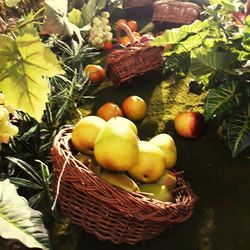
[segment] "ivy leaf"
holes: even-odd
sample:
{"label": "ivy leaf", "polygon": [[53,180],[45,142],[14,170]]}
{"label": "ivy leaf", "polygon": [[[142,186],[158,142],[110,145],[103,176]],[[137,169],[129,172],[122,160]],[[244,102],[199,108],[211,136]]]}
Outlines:
{"label": "ivy leaf", "polygon": [[250,146],[250,105],[245,109],[239,110],[237,113],[232,115],[228,123],[227,131],[229,144],[233,157],[237,156],[238,154],[246,148]]}
{"label": "ivy leaf", "polygon": [[236,107],[240,104],[241,94],[238,93],[237,88],[237,84],[234,82],[228,82],[230,83],[225,83],[216,88],[211,90],[207,96],[205,102],[204,112],[206,120],[212,119],[214,115],[215,116],[220,119],[224,114],[228,113],[231,109]]}
{"label": "ivy leaf", "polygon": [[23,34],[25,35],[17,37],[14,41],[11,37],[4,35],[0,35],[0,89],[5,95],[6,104],[12,104],[15,108],[20,109],[26,112],[37,120],[41,121],[46,102],[48,101],[48,95],[50,92],[49,84],[44,77],[52,77],[58,74],[63,74],[64,72],[61,68],[56,57],[40,40],[38,36],[33,36],[30,34]]}
{"label": "ivy leaf", "polygon": [[83,41],[79,28],[68,20],[67,14],[68,10],[68,1],[66,0],[45,0],[45,15],[46,17],[45,22],[40,32],[42,34],[51,34],[68,35],[72,36],[75,32],[79,41],[80,46],[81,45]]}
{"label": "ivy leaf", "polygon": [[97,5],[98,0],[90,0],[85,4],[84,4],[82,8],[83,14],[84,25],[85,25],[89,24],[94,16],[96,15]]}
{"label": "ivy leaf", "polygon": [[48,233],[43,224],[42,219],[42,215],[40,212],[33,209],[28,206],[28,203],[25,198],[18,195],[15,187],[8,179],[4,181],[0,181],[0,236],[6,239],[15,239],[20,241],[26,246],[30,248],[37,248],[46,250],[50,249]]}

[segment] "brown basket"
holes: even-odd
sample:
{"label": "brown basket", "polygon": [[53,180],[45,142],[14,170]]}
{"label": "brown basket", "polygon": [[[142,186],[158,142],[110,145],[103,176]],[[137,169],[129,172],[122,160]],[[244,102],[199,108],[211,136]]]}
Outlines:
{"label": "brown basket", "polygon": [[120,86],[135,84],[153,76],[157,76],[161,75],[163,68],[164,63],[163,52],[163,47],[150,47],[152,46],[142,44],[138,42],[129,28],[126,24],[122,24],[117,27],[117,43],[120,43],[121,33],[123,31],[125,31],[129,38],[131,42],[131,46],[120,49],[115,50],[110,53],[107,57],[106,62],[106,71],[107,75],[112,81],[115,87],[122,87]]}
{"label": "brown basket", "polygon": [[99,240],[108,240],[118,244],[123,243],[134,244],[140,241],[149,239],[159,234],[164,230],[171,227],[174,223],[180,223],[188,219],[192,214],[195,203],[197,199],[190,187],[184,180],[181,174],[176,174],[177,178],[177,187],[174,192],[175,203],[169,202],[163,202],[146,197],[139,193],[129,193],[121,189],[113,187],[103,180],[93,174],[93,172],[74,157],[70,150],[71,128],[67,128],[61,130],[55,139],[52,149],[52,157],[54,166],[53,173],[53,188],[54,192],[58,191],[58,201],[62,214],[69,217],[73,223],[80,225],[88,232],[95,235]]}
{"label": "brown basket", "polygon": [[192,3],[188,2],[184,2],[174,1],[164,0],[166,1],[158,1],[154,3],[154,8],[152,21],[157,25],[160,26],[160,25],[165,27],[162,28],[167,28],[178,27],[186,24],[190,24],[192,23],[200,17],[201,8],[199,5]]}
{"label": "brown basket", "polygon": [[136,8],[145,6],[150,5],[152,6],[154,4],[154,0],[124,0],[123,3],[123,8],[126,9]]}

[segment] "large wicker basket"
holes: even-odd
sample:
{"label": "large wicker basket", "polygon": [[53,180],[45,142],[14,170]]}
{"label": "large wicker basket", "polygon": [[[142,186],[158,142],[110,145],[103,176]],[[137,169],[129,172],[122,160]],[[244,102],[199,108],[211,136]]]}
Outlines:
{"label": "large wicker basket", "polygon": [[118,188],[113,187],[106,182],[95,175],[90,169],[75,158],[72,154],[70,148],[71,128],[66,128],[61,130],[55,139],[52,149],[52,156],[54,168],[53,175],[53,191],[58,194],[58,201],[62,214],[69,217],[73,223],[80,225],[88,232],[95,235],[99,240],[108,240],[118,244],[123,243],[132,244],[152,238],[171,226],[176,223],[180,223],[188,219],[192,214],[195,203],[197,199],[187,182],[185,182],[181,174],[176,174],[178,182],[174,194],[175,202],[164,202],[151,199],[140,193],[130,193]]}
{"label": "large wicker basket", "polygon": [[116,88],[117,87],[132,85],[142,82],[148,79],[154,78],[162,74],[163,66],[164,66],[163,49],[162,47],[152,47],[148,45],[144,45],[137,40],[127,25],[121,23],[117,28],[117,43],[120,43],[121,36],[121,32],[125,31],[131,42],[131,46],[120,49],[115,50],[110,53],[107,57],[106,62],[106,71],[107,75],[111,80]]}

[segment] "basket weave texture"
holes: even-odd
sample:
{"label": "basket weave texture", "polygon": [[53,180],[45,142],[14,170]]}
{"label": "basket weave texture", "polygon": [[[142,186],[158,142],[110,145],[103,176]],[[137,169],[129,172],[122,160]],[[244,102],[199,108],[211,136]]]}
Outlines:
{"label": "basket weave texture", "polygon": [[155,22],[158,22],[165,23],[169,24],[169,27],[175,27],[187,24],[191,24],[192,23],[200,17],[201,7],[198,5],[193,3],[187,2],[171,1],[167,0],[163,1],[158,1],[154,3],[153,18],[151,19]]}
{"label": "basket weave texture", "polygon": [[129,38],[131,42],[131,46],[120,49],[115,50],[108,54],[106,61],[106,71],[107,75],[111,80],[115,87],[120,87],[126,85],[131,85],[146,79],[152,76],[161,74],[163,69],[164,63],[163,52],[164,48],[160,47],[153,47],[139,43],[127,25],[121,24],[117,28],[117,43],[120,43],[121,36],[121,32],[125,31]]}
{"label": "basket weave texture", "polygon": [[[123,243],[132,244],[152,238],[171,226],[176,223],[180,223],[188,219],[192,214],[195,203],[197,199],[189,185],[184,180],[181,174],[176,174],[178,182],[174,194],[175,202],[164,202],[148,198],[141,193],[134,192],[130,193],[110,185],[105,181],[94,175],[92,171],[73,156],[70,150],[70,141],[72,128],[61,129],[54,141],[52,149],[53,169],[53,183],[52,187],[55,193],[60,186],[58,200],[62,214],[69,217],[73,223],[80,225],[88,232],[95,235],[99,240],[108,240],[118,244]],[[64,168],[64,170],[59,186],[57,181]]]}
{"label": "basket weave texture", "polygon": [[126,9],[135,8],[144,6],[148,5],[152,5],[154,4],[154,0],[124,0],[123,3],[123,8]]}

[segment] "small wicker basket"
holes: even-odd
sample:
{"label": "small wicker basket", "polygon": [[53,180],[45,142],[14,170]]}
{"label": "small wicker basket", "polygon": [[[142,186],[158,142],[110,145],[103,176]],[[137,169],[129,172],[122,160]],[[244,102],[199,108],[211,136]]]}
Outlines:
{"label": "small wicker basket", "polygon": [[131,42],[131,46],[120,49],[115,50],[110,53],[107,57],[106,62],[106,71],[107,75],[111,80],[116,88],[118,87],[136,84],[141,82],[146,79],[161,75],[163,70],[164,62],[163,52],[164,48],[160,47],[153,47],[140,43],[135,37],[128,26],[125,24],[120,24],[117,28],[117,43],[119,44],[121,40],[121,32],[125,31]]}
{"label": "small wicker basket", "polygon": [[55,139],[52,147],[53,171],[53,183],[52,187],[54,191],[58,196],[58,201],[62,214],[69,217],[73,223],[80,225],[88,232],[95,235],[99,240],[108,240],[117,244],[123,243],[132,244],[152,238],[171,226],[176,223],[180,223],[188,219],[192,214],[195,203],[197,199],[187,182],[185,182],[181,174],[176,173],[177,179],[177,187],[173,194],[176,202],[164,202],[148,198],[141,193],[134,192],[130,193],[118,188],[113,187],[106,182],[95,175],[87,166],[83,164],[74,157],[71,152],[70,147],[71,134],[72,128],[66,128],[61,130]]}
{"label": "small wicker basket", "polygon": [[201,7],[198,5],[193,3],[187,2],[183,2],[167,0],[162,0],[160,1],[156,1],[154,4],[153,16],[152,20],[156,25],[159,29],[160,26],[163,29],[170,28],[179,27],[186,24],[187,25],[192,23],[200,17]]}

